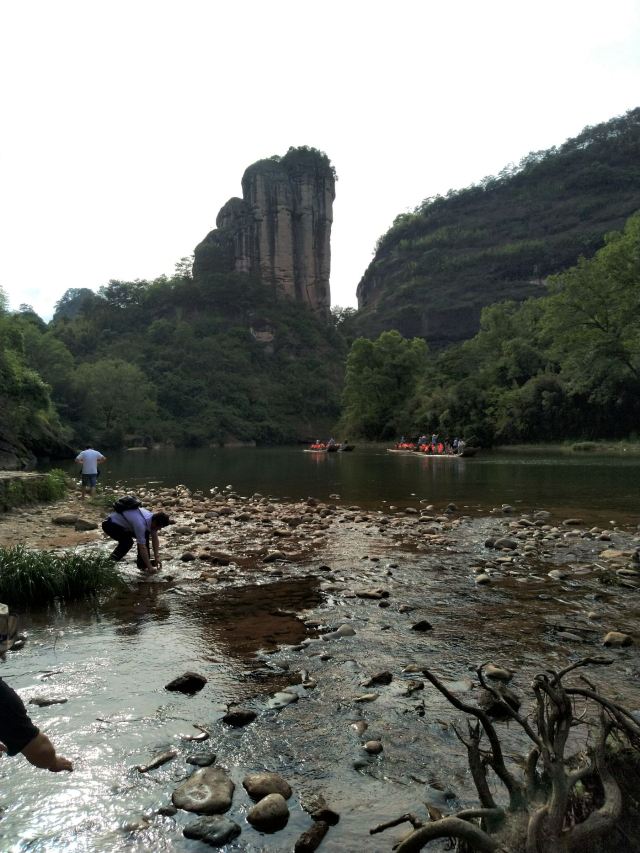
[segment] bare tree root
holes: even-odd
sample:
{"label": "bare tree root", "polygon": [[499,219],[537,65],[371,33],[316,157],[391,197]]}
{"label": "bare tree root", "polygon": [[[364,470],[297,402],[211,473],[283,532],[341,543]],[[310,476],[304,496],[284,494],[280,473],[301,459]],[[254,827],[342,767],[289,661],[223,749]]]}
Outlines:
{"label": "bare tree root", "polygon": [[[444,817],[436,810],[430,810],[431,821],[425,824],[410,813],[371,829],[373,834],[408,821],[415,830],[395,847],[397,853],[419,851],[433,840],[447,837],[481,853],[504,853],[510,849],[527,853],[581,853],[615,829],[623,808],[623,794],[607,762],[607,740],[612,734],[640,752],[640,724],[624,707],[602,696],[589,680],[581,676],[589,688],[565,686],[562,680],[580,667],[609,665],[612,660],[596,657],[578,661],[557,672],[550,671],[537,675],[532,684],[535,706],[532,719],[523,716],[509,704],[501,688],[488,683],[484,676],[484,665],[476,670],[482,687],[489,692],[506,716],[518,724],[533,744],[520,779],[507,768],[496,728],[488,713],[460,699],[449,691],[434,673],[425,669],[422,673],[456,709],[467,715],[468,733],[465,738],[454,725],[454,732],[467,749],[468,763],[481,806]],[[587,762],[576,768],[576,756],[565,756],[568,737],[576,725],[589,726]],[[591,801],[576,809],[575,785],[586,778],[599,780],[604,799],[598,809]],[[504,809],[497,807],[486,776],[490,767],[505,786],[509,805]],[[598,708],[598,720],[586,719],[588,706]],[[586,708],[578,715],[575,707],[575,698],[585,700]],[[484,737],[489,749],[480,747]]]}

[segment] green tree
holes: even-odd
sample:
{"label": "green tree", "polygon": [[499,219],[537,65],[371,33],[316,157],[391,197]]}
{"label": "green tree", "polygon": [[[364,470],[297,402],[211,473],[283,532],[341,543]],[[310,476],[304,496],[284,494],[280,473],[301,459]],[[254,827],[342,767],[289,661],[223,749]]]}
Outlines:
{"label": "green tree", "polygon": [[343,395],[343,413],[341,427],[350,435],[357,435],[372,440],[389,438],[407,429],[411,402],[418,378],[424,370],[428,350],[425,342],[421,339],[405,340],[397,331],[384,332],[375,342],[362,338],[357,339],[353,344],[347,358],[345,384]]}

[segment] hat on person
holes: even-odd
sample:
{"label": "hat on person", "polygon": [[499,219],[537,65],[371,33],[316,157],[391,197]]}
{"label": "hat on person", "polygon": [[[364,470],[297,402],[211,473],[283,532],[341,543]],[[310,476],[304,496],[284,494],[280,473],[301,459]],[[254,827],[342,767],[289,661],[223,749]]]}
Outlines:
{"label": "hat on person", "polygon": [[9,613],[9,609],[7,605],[0,603],[0,654],[2,654],[11,648],[17,633],[18,617]]}

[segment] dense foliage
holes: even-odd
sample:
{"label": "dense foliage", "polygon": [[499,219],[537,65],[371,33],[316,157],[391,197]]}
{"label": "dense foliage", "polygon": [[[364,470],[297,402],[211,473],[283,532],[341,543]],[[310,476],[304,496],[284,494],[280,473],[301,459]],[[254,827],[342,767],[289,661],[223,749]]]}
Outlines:
{"label": "dense foliage", "polygon": [[542,295],[548,277],[575,264],[580,256],[592,257],[609,231],[622,228],[627,218],[640,207],[640,107],[618,118],[583,131],[556,149],[531,153],[518,164],[465,189],[426,199],[415,211],[398,216],[390,230],[379,240],[374,258],[357,288],[361,310],[357,322],[359,333],[371,337],[386,329],[397,329],[406,337],[421,336],[437,347],[471,337],[478,331],[481,308],[494,303]]}
{"label": "dense foliage", "polygon": [[[390,394],[397,432],[437,431],[445,435],[461,435],[484,444],[559,440],[566,438],[618,438],[636,434],[640,420],[640,212],[629,219],[623,232],[608,234],[604,247],[591,260],[581,259],[576,266],[550,280],[549,295],[519,303],[509,301],[483,309],[480,332],[470,340],[430,357],[414,349],[416,342],[403,341],[396,333],[383,333],[377,341],[356,340],[347,358],[347,381],[344,394],[345,414],[352,431],[368,437],[387,438],[394,420],[386,409],[375,410],[370,395],[359,393],[365,388],[391,389],[387,378],[408,362],[402,393]],[[405,358],[414,353],[415,360]]]}
{"label": "dense foliage", "polygon": [[25,461],[29,459],[31,450],[35,450],[41,455],[55,453],[63,444],[65,433],[51,400],[50,389],[34,367],[29,356],[30,330],[37,328],[39,336],[44,325],[26,305],[17,315],[8,313],[5,294],[0,290],[0,450],[5,453],[10,447]]}
{"label": "dense foliage", "polygon": [[273,290],[247,275],[231,273],[201,276],[195,281],[181,265],[181,274],[153,281],[111,282],[94,295],[82,289],[68,292],[59,301],[53,322],[44,327],[16,316],[29,356],[29,366],[46,381],[59,412],[71,429],[77,444],[88,440],[105,447],[122,445],[123,441],[169,441],[186,446],[235,440],[270,442],[292,440],[328,430],[339,414],[339,394],[345,350],[334,324],[326,324],[301,305],[277,299]]}

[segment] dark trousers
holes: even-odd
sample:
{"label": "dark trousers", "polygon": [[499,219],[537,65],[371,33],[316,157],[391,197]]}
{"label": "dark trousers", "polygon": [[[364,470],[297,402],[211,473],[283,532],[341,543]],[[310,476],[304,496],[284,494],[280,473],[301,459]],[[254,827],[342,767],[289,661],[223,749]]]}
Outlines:
{"label": "dark trousers", "polygon": [[[117,545],[109,557],[114,561],[120,561],[125,557],[134,544],[134,537],[130,531],[108,518],[102,524],[103,531],[111,538],[117,541]],[[138,553],[137,560],[137,564],[138,568],[146,568]],[[149,544],[150,538],[148,530],[146,533],[146,547],[149,552]]]}

